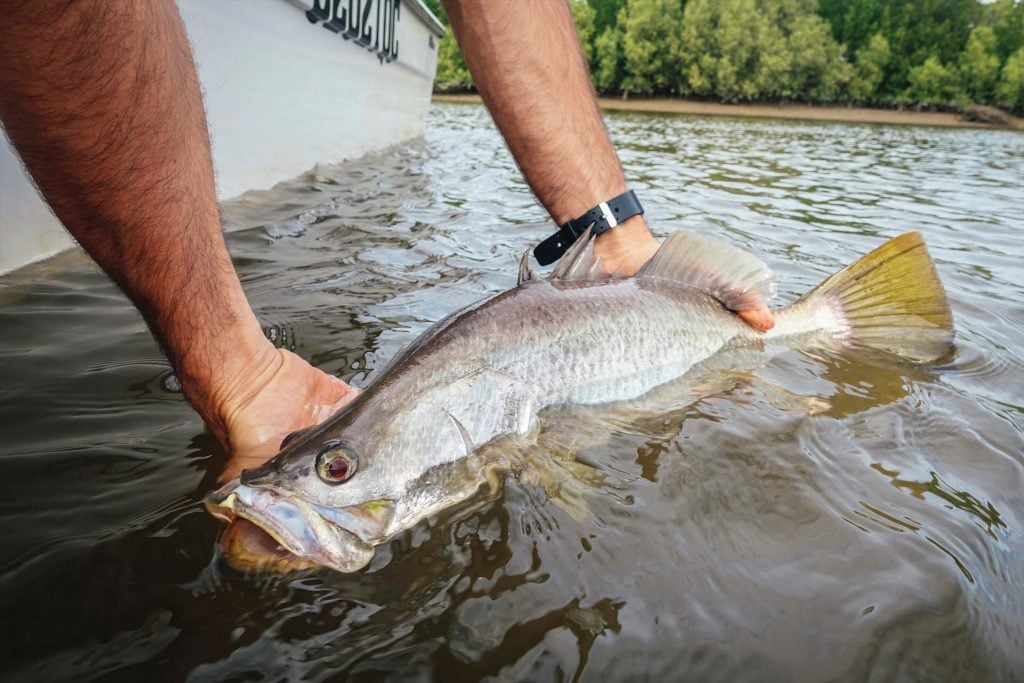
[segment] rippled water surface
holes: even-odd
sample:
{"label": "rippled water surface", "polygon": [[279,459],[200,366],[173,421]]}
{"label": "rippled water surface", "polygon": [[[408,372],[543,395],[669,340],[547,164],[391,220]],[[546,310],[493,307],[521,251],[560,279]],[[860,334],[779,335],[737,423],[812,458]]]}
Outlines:
{"label": "rippled water surface", "polygon": [[[610,113],[609,127],[657,234],[682,227],[718,235],[763,257],[776,272],[783,303],[886,239],[906,230],[923,231],[949,293],[957,325],[956,355],[938,366],[918,367],[877,355],[788,352],[739,379],[730,391],[623,428],[570,454],[598,468],[604,477],[574,482],[571,506],[530,477],[508,478],[498,499],[418,527],[380,550],[368,570],[352,575],[313,572],[281,577],[240,576],[222,568],[214,553],[220,525],[199,506],[225,459],[173,386],[167,364],[136,313],[86,258],[72,253],[0,278],[0,516],[0,617],[2,677],[13,680],[645,680],[1023,680],[1024,674],[1024,135],[1010,132]],[[447,312],[514,286],[517,256],[550,230],[481,107],[439,104],[432,109],[426,140],[397,151],[316,172],[224,206],[231,249],[254,307],[275,339],[327,370],[363,386],[392,355]],[[548,418],[539,448],[562,449],[573,418]]]}

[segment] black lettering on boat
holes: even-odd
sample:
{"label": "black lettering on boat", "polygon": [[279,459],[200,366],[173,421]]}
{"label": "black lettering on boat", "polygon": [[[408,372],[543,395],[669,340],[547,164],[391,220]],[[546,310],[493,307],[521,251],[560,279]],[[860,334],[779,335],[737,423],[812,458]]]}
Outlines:
{"label": "black lettering on boat", "polygon": [[361,0],[348,0],[348,25],[343,37],[350,40],[357,38],[360,34],[360,26],[361,14],[360,10]]}
{"label": "black lettering on boat", "polygon": [[332,0],[312,0],[313,7],[305,13],[309,22],[315,24],[328,20],[331,16],[332,11],[331,6]]}
{"label": "black lettering on boat", "polygon": [[[396,26],[399,19],[400,9],[399,4],[399,0],[395,0],[394,18],[392,22],[393,29]],[[391,56],[391,61],[397,59],[399,55],[398,48],[398,41],[393,39],[393,46],[390,52]]]}
{"label": "black lettering on boat", "polygon": [[395,0],[378,0],[379,17],[378,44],[375,51],[379,61],[383,63],[389,50],[388,46],[393,34],[393,28],[389,20],[392,5]]}
{"label": "black lettering on boat", "polygon": [[396,38],[396,29],[397,23],[400,17],[400,0],[393,0],[393,5],[390,18],[388,22],[389,28],[389,44],[386,52],[385,61],[390,62],[395,60],[399,57],[398,48],[398,42]]}
{"label": "black lettering on boat", "polygon": [[310,0],[312,7],[304,13],[307,20],[343,37],[375,54],[381,63],[395,61],[398,57],[398,42],[396,38],[396,31],[401,12],[400,0],[326,0]]}
{"label": "black lettering on boat", "polygon": [[365,0],[361,20],[362,30],[356,42],[360,45],[368,48],[371,44],[372,36],[376,33],[375,29],[379,30],[379,21],[372,26],[370,24],[370,13],[374,4],[372,0]]}
{"label": "black lettering on boat", "polygon": [[375,32],[373,45],[370,49],[375,53],[379,53],[381,35],[383,28],[381,21],[381,10],[384,0],[378,0],[376,4],[376,19],[375,24],[377,28]]}
{"label": "black lettering on boat", "polygon": [[323,26],[327,29],[335,33],[341,33],[345,28],[347,21],[348,9],[341,7],[345,0],[333,0],[333,4],[330,21],[327,21]]}

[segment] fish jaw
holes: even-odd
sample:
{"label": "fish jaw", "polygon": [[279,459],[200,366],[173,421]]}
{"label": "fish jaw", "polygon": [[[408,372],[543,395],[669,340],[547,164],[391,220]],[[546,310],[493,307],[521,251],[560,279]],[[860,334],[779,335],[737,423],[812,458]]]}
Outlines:
{"label": "fish jaw", "polygon": [[268,487],[255,487],[242,484],[236,480],[209,495],[204,501],[208,510],[216,517],[231,522],[238,517],[252,522],[290,553],[304,561],[294,565],[299,568],[313,564],[327,567],[343,573],[355,572],[365,567],[373,558],[375,545],[382,540],[394,511],[392,501],[378,500],[339,509],[329,509]]}

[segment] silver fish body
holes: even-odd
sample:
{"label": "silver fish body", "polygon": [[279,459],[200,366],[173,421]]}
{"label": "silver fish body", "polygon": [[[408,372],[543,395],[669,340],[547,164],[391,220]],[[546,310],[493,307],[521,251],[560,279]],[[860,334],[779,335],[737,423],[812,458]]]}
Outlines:
{"label": "silver fish body", "polygon": [[839,303],[823,295],[776,312],[776,327],[768,334],[750,328],[724,306],[722,293],[668,276],[654,268],[623,279],[525,279],[517,287],[438,322],[404,351],[350,404],[325,423],[301,433],[264,467],[247,473],[207,499],[211,510],[229,518],[237,514],[261,526],[291,553],[341,571],[355,571],[371,561],[372,548],[434,514],[471,497],[490,474],[473,459],[479,447],[503,437],[531,434],[540,411],[550,407],[602,405],[636,401],[730,350],[760,345],[766,340],[808,339],[816,335],[841,340],[851,335],[852,326]]}

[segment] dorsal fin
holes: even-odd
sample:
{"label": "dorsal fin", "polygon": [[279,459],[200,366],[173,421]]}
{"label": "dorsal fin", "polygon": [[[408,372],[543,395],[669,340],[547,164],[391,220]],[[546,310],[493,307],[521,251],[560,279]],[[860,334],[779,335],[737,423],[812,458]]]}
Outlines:
{"label": "dorsal fin", "polygon": [[739,248],[711,237],[685,231],[677,231],[669,236],[649,262],[638,272],[637,277],[665,279],[704,291],[717,299],[730,310],[744,310],[757,307],[775,295],[776,289],[773,272],[759,259]]}
{"label": "dorsal fin", "polygon": [[532,249],[527,249],[521,258],[519,264],[517,286],[523,284],[525,281],[530,280],[537,279],[537,274],[529,267],[529,260]]}
{"label": "dorsal fin", "polygon": [[581,280],[600,279],[608,277],[594,251],[591,229],[589,226],[562,258],[557,266],[548,278],[552,280]]}

